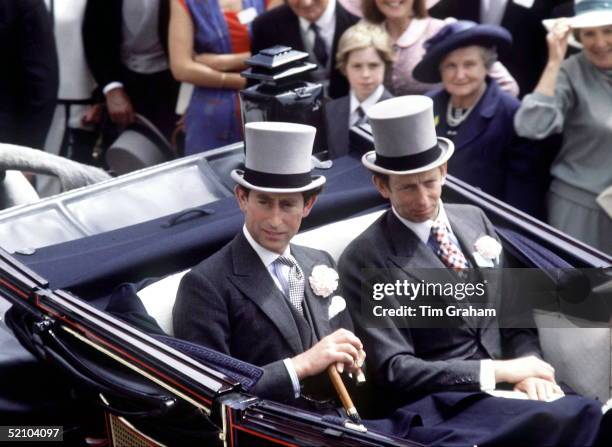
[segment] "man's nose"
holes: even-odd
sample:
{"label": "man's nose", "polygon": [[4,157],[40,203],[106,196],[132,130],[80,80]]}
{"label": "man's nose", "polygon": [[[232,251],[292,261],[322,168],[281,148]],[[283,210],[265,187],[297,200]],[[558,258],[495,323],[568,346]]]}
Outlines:
{"label": "man's nose", "polygon": [[274,226],[278,226],[282,223],[282,219],[281,210],[279,206],[273,206],[270,212],[269,219],[270,224]]}
{"label": "man's nose", "polygon": [[425,205],[429,202],[428,201],[427,191],[425,187],[421,185],[417,185],[416,199],[419,205]]}

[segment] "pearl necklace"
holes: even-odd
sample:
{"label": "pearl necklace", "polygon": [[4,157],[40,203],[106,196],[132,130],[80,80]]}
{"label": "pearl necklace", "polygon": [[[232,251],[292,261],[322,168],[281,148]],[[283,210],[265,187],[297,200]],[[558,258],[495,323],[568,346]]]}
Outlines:
{"label": "pearl necklace", "polygon": [[453,112],[453,108],[450,99],[447,106],[446,116],[446,120],[447,124],[451,127],[458,127],[469,115],[473,108],[473,106],[465,109],[458,109],[460,108],[454,109],[461,111],[457,115]]}
{"label": "pearl necklace", "polygon": [[449,98],[447,106],[446,116],[446,120],[447,124],[451,127],[458,127],[461,123],[465,121],[473,109],[479,102],[481,98],[484,94],[487,89],[486,86],[473,104],[473,105],[465,109],[457,108],[455,109],[461,111],[457,116],[453,113],[452,100],[453,99]]}

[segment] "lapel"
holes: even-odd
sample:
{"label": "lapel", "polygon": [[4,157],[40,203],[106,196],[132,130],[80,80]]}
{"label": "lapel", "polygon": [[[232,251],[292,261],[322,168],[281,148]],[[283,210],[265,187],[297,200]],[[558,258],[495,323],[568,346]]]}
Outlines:
{"label": "lapel", "polygon": [[257,254],[250,245],[241,231],[235,238],[232,243],[233,273],[231,280],[240,290],[246,298],[250,299],[268,318],[273,325],[277,327],[293,351],[296,355],[302,353],[304,349],[299,332],[285,297],[275,284],[268,271]]}
{"label": "lapel", "polygon": [[290,47],[295,50],[306,51],[302,38],[300,28],[299,19],[287,5],[284,5],[280,7],[287,8],[288,12],[287,16],[287,20],[280,24],[279,29],[279,38],[281,38],[282,44]]}
{"label": "lapel", "polygon": [[475,242],[481,237],[487,234],[486,231],[482,225],[477,225],[472,221],[468,221],[462,218],[462,214],[452,205],[447,205],[445,209],[452,227],[453,232],[459,241],[462,250],[464,254],[469,260],[473,268],[479,272],[483,280],[487,280],[487,296],[488,304],[498,306],[500,297],[499,288],[500,285],[498,277],[500,270],[498,265],[492,268],[479,268],[473,256]]}
{"label": "lapel", "polygon": [[532,4],[532,8],[528,9],[522,6],[517,5],[513,0],[509,0],[507,4],[503,15],[502,20],[500,25],[508,30],[513,30],[520,29],[521,22],[523,22],[528,18],[527,16],[535,9]]}
{"label": "lapel", "polygon": [[393,98],[394,96],[385,88],[382,95],[381,96],[377,102],[380,102],[384,100]]}
{"label": "lapel", "polygon": [[341,36],[344,32],[351,23],[351,14],[343,8],[340,2],[336,2],[335,17],[335,30],[332,43],[332,49],[331,53],[332,63],[332,72],[335,67],[336,58],[335,57],[337,50],[338,43]]}
{"label": "lapel", "polygon": [[[454,140],[455,147],[457,151],[466,146],[479,137],[488,127],[492,117],[494,116],[499,100],[499,88],[494,80],[487,79],[487,88],[483,96],[463,125],[461,126],[457,135]],[[450,100],[447,93],[447,101],[445,102],[444,113],[446,113],[446,106]]]}
{"label": "lapel", "polygon": [[300,247],[292,245],[291,250],[292,254],[296,259],[303,271],[305,282],[305,299],[310,315],[312,325],[317,341],[324,337],[332,332],[332,328],[330,324],[328,314],[329,298],[325,298],[315,295],[310,285],[309,277],[315,265],[323,263],[315,261],[304,252]]}

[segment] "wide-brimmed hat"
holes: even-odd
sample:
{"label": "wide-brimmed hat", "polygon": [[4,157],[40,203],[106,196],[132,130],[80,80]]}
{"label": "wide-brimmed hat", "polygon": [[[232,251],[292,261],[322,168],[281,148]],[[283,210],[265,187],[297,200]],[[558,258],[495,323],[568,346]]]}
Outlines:
{"label": "wide-brimmed hat", "polygon": [[325,183],[325,176],[311,176],[311,156],[316,132],[316,128],[307,125],[283,122],[252,122],[245,125],[245,147],[246,157],[244,170],[236,169],[231,172],[232,178],[239,184],[249,189],[274,193],[286,193],[307,191],[319,187]]}
{"label": "wide-brimmed hat", "polygon": [[[549,32],[558,21],[562,21],[573,29],[577,29],[612,25],[612,1],[608,0],[576,0],[574,4],[574,12],[576,14],[572,17],[564,17],[553,19],[546,19],[541,22]],[[582,48],[582,45],[575,39],[573,35],[570,35],[569,44],[578,48]]]}
{"label": "wide-brimmed hat", "polygon": [[462,20],[453,22],[446,25],[424,43],[426,53],[413,72],[414,78],[422,82],[431,83],[441,82],[440,65],[443,59],[451,52],[459,48],[476,45],[488,48],[492,47],[503,48],[510,47],[512,43],[512,36],[507,30],[499,26],[491,25],[480,25],[471,21]]}
{"label": "wide-brimmed hat", "polygon": [[373,135],[375,150],[367,153],[362,157],[362,163],[370,170],[384,174],[412,174],[426,171],[442,165],[449,159],[454,151],[454,144],[448,139],[436,136],[433,109],[433,102],[431,98],[419,95],[412,95],[393,98],[378,103],[371,107],[367,112]]}

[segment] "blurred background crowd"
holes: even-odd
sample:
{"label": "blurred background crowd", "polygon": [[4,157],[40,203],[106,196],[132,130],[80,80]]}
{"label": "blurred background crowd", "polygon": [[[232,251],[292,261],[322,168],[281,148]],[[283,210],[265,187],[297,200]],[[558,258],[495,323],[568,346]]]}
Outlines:
{"label": "blurred background crowd", "polygon": [[[595,200],[612,182],[612,3],[598,0],[215,0],[0,0],[0,55],[4,68],[0,72],[0,141],[39,149],[80,162],[105,168],[104,153],[119,138],[129,138],[128,129],[150,133],[176,157],[202,152],[242,140],[242,125],[238,92],[248,86],[241,74],[249,57],[270,46],[283,45],[306,52],[318,68],[308,75],[310,80],[323,84],[326,93],[324,139],[331,159],[349,153],[349,127],[367,122],[367,109],[378,101],[399,95],[426,94],[433,99],[438,135],[451,139],[457,148],[448,171],[459,178],[605,252],[612,255],[612,221]],[[42,196],[59,192],[58,183],[42,178],[35,185]]]}

